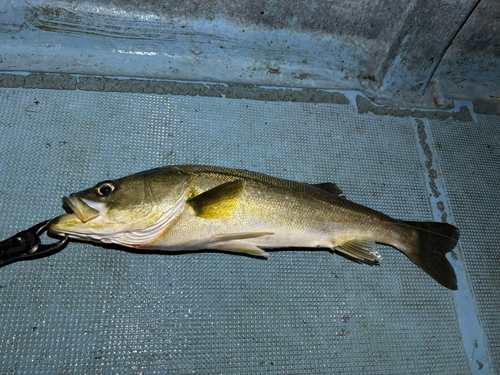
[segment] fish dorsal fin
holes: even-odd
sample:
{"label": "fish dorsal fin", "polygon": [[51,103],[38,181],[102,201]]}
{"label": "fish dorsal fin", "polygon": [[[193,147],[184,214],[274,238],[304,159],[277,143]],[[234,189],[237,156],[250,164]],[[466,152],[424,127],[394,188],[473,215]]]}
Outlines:
{"label": "fish dorsal fin", "polygon": [[187,202],[194,210],[197,216],[206,219],[218,219],[230,216],[237,204],[241,193],[243,189],[243,184],[241,180],[237,180],[219,185],[192,198]]}
{"label": "fish dorsal fin", "polygon": [[378,253],[374,239],[370,238],[356,239],[350,240],[340,245],[335,247],[335,249],[349,256],[364,262],[372,262],[377,263],[381,258],[380,254]]}
{"label": "fish dorsal fin", "polygon": [[238,253],[243,253],[256,256],[267,257],[269,254],[255,245],[241,240],[234,240],[211,246],[212,249]]}
{"label": "fish dorsal fin", "polygon": [[327,182],[325,183],[316,184],[312,184],[310,185],[314,187],[329,193],[336,196],[340,198],[345,198],[343,195],[343,191],[334,183]]}

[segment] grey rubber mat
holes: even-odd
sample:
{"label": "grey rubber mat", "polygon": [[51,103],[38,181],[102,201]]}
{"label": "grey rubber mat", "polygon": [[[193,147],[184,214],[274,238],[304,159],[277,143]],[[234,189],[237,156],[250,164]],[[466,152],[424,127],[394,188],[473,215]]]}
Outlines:
{"label": "grey rubber mat", "polygon": [[[214,252],[179,254],[143,254],[73,242],[66,249],[49,257],[0,267],[0,368],[8,374],[187,373],[241,374],[264,373],[324,374],[339,373],[389,374],[441,373],[460,374],[489,368],[487,363],[470,363],[453,295],[412,264],[404,255],[389,247],[378,245],[383,258],[380,266],[371,267],[354,263],[328,251],[273,251],[267,260]],[[168,164],[208,164],[247,169],[294,180],[315,183],[330,181],[339,184],[348,198],[404,220],[433,220],[411,120],[358,115],[350,105],[267,102],[231,99],[67,91],[0,89],[0,176],[0,236],[4,238],[41,221],[63,213],[61,197],[108,179]],[[491,291],[498,279],[498,225],[480,215],[487,206],[476,205],[467,215],[466,176],[453,165],[484,159],[474,149],[484,144],[466,136],[476,128],[497,132],[483,152],[490,157],[480,169],[484,179],[493,167],[498,178],[498,119],[481,118],[479,124],[431,123],[453,213],[463,234],[462,247],[491,352],[498,353],[498,318],[498,294]],[[497,186],[486,186],[475,176],[473,189],[477,194]],[[490,200],[491,218],[498,218],[499,200]],[[457,149],[465,140],[471,155]],[[482,263],[480,258],[490,256],[490,262]],[[478,223],[490,222],[489,230]],[[463,130],[450,132],[450,126]]]}
{"label": "grey rubber mat", "polygon": [[463,253],[467,271],[478,306],[478,311],[485,333],[493,364],[498,373],[500,366],[500,298],[499,294],[500,256],[500,187],[499,183],[500,171],[500,118],[489,116],[477,116],[477,121],[472,124],[464,124],[444,122],[432,122],[431,127],[441,168],[446,176],[446,185],[455,220],[462,232]]}

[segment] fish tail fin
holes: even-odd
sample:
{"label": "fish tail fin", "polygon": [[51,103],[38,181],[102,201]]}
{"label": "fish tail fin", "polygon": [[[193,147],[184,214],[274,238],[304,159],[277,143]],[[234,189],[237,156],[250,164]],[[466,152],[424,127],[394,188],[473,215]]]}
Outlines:
{"label": "fish tail fin", "polygon": [[459,238],[459,230],[451,224],[435,222],[402,222],[400,227],[406,227],[402,232],[399,242],[395,247],[401,251],[406,255],[417,265],[432,277],[436,281],[447,288],[454,290],[458,290],[457,278],[453,267],[446,257],[447,253],[453,250],[457,243]]}

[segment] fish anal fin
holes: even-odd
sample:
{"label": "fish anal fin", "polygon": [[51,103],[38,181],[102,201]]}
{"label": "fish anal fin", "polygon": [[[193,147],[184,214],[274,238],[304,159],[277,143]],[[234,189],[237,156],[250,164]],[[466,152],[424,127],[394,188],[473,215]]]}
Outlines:
{"label": "fish anal fin", "polygon": [[238,200],[243,189],[243,183],[241,180],[237,180],[219,185],[192,198],[187,203],[194,209],[196,216],[207,219],[218,219],[230,216],[238,203]]}
{"label": "fish anal fin", "polygon": [[375,242],[373,238],[357,238],[345,242],[340,245],[336,246],[335,249],[351,257],[363,262],[378,263],[381,257],[376,248]]}
{"label": "fish anal fin", "polygon": [[235,240],[233,241],[228,241],[217,245],[211,246],[212,249],[225,251],[237,253],[243,253],[255,256],[267,257],[268,253],[258,247],[257,246],[247,242],[239,240]]}

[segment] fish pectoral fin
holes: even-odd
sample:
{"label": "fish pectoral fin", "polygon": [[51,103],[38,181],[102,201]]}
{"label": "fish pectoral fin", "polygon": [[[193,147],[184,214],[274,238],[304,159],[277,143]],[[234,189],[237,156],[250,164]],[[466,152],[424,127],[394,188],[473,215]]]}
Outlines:
{"label": "fish pectoral fin", "polygon": [[230,241],[209,247],[213,249],[237,253],[243,253],[251,255],[264,257],[268,257],[269,254],[255,245],[250,243],[238,240]]}
{"label": "fish pectoral fin", "polygon": [[268,235],[272,235],[275,233],[269,232],[244,232],[240,233],[220,234],[212,236],[213,240],[218,242],[221,241],[226,241],[239,240],[249,238],[254,238],[263,236]]}
{"label": "fish pectoral fin", "polygon": [[360,238],[356,239],[350,240],[340,245],[335,247],[335,249],[349,256],[359,260],[377,263],[381,258],[380,254],[378,253],[374,239],[370,238]]}
{"label": "fish pectoral fin", "polygon": [[344,198],[345,200],[345,196],[343,196],[343,192],[335,183],[325,182],[327,183],[313,184],[309,184],[312,186],[336,196],[340,198]]}
{"label": "fish pectoral fin", "polygon": [[243,182],[240,180],[220,184],[214,188],[204,192],[187,201],[188,205],[192,207],[198,217],[209,219],[218,219],[230,216],[235,208],[237,204],[243,188]]}

